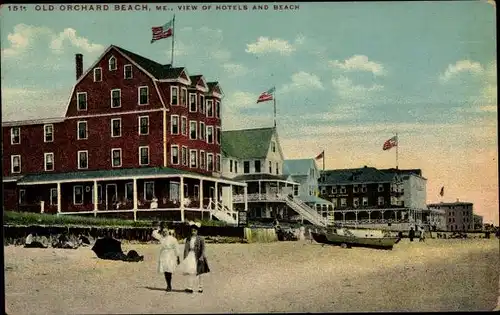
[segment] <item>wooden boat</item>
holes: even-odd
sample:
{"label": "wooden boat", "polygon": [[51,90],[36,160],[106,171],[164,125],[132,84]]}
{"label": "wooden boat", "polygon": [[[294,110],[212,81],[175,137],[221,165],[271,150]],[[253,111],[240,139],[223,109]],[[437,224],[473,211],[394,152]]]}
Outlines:
{"label": "wooden boat", "polygon": [[313,238],[317,243],[332,245],[339,245],[345,248],[353,247],[367,247],[371,248],[392,250],[394,245],[399,242],[399,238],[384,235],[383,231],[369,230],[351,230],[344,228],[337,228],[329,231],[317,232],[311,232]]}

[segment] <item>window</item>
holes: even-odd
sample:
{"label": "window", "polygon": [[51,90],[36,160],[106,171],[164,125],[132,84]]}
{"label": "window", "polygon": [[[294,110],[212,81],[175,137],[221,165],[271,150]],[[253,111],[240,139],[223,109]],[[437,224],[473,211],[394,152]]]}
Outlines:
{"label": "window", "polygon": [[221,102],[217,101],[215,103],[215,116],[216,118],[220,118],[220,103]]}
{"label": "window", "polygon": [[152,200],[155,196],[154,190],[155,192],[155,187],[154,182],[150,181],[147,182],[144,182],[144,195],[146,200],[148,201]]}
{"label": "window", "polygon": [[341,207],[346,207],[347,205],[347,200],[346,198],[342,198],[340,199],[341,203]]}
{"label": "window", "polygon": [[119,89],[114,89],[112,90],[111,91],[111,108],[117,108],[121,107],[121,90]]}
{"label": "window", "polygon": [[121,148],[111,149],[112,165],[112,167],[121,167],[122,165],[122,150]]}
{"label": "window", "polygon": [[362,205],[364,206],[368,206],[368,197],[363,197],[362,200]]}
{"label": "window", "polygon": [[86,151],[78,151],[77,153],[78,165],[78,169],[87,169],[88,167],[88,151],[84,150]]}
{"label": "window", "polygon": [[44,165],[45,171],[53,171],[54,169],[54,153],[44,153]]}
{"label": "window", "polygon": [[280,163],[276,162],[276,168],[275,168],[277,176],[279,173],[279,164]]}
{"label": "window", "polygon": [[141,105],[148,105],[149,103],[149,91],[148,86],[143,86],[138,88],[138,104]]}
{"label": "window", "polygon": [[[255,174],[256,173],[260,173],[261,171],[261,161],[259,160],[258,160],[254,161]],[[231,164],[231,170],[232,168],[232,162]]]}
{"label": "window", "polygon": [[190,93],[189,96],[189,111],[192,112],[197,112],[197,98],[195,93]]}
{"label": "window", "polygon": [[354,198],[353,201],[353,206],[355,207],[359,207],[359,198]]}
{"label": "window", "polygon": [[214,166],[213,155],[214,154],[210,153],[207,156],[207,170],[212,171],[214,170]]}
{"label": "window", "polygon": [[182,135],[188,136],[187,135],[187,118],[185,117],[181,117],[181,129]]}
{"label": "window", "polygon": [[46,124],[48,125],[44,125],[44,142],[53,142],[54,139],[53,134],[53,128],[54,130],[53,124]]}
{"label": "window", "polygon": [[200,95],[199,98],[199,112],[205,114],[205,97],[202,95]]}
{"label": "window", "polygon": [[139,135],[148,135],[149,133],[149,116],[139,116],[138,121],[139,121],[138,126],[139,124],[139,129],[138,131]]}
{"label": "window", "polygon": [[176,145],[172,145],[171,148],[171,164],[174,165],[178,165],[179,163],[179,147]]}
{"label": "window", "polygon": [[184,188],[183,190],[184,194],[184,198],[188,198],[189,197],[188,188],[188,184],[184,184]]}
{"label": "window", "polygon": [[233,172],[233,160],[228,161],[230,162],[230,170],[228,171]]}
{"label": "window", "polygon": [[213,137],[213,126],[207,126],[207,132],[206,130],[207,139],[207,143],[212,144],[214,140]]}
{"label": "window", "polygon": [[207,116],[209,117],[213,117],[213,100],[207,100]]}
{"label": "window", "polygon": [[50,205],[57,205],[58,198],[57,189],[58,188],[51,188],[50,191]]}
{"label": "window", "polygon": [[337,187],[336,186],[332,186],[331,190],[332,192],[332,194],[336,194],[337,192]]}
{"label": "window", "polygon": [[244,161],[244,173],[246,174],[250,173],[250,162],[248,161]]}
{"label": "window", "polygon": [[20,127],[12,127],[11,130],[11,144],[20,144]]}
{"label": "window", "polygon": [[380,206],[384,205],[384,198],[383,196],[379,196],[378,199],[378,205]]}
{"label": "window", "polygon": [[293,188],[293,194],[294,196],[298,196],[299,194],[299,187],[298,185],[294,185]]}
{"label": "window", "polygon": [[268,161],[268,173],[271,174],[272,174],[272,162],[270,161]]}
{"label": "window", "polygon": [[358,185],[354,185],[353,187],[353,191],[354,193],[358,193],[359,191],[359,186]]}
{"label": "window", "polygon": [[200,162],[199,160],[200,168],[202,169],[206,169],[206,155],[204,151],[200,151]]}
{"label": "window", "polygon": [[197,121],[190,121],[190,138],[191,140],[195,140],[198,139],[197,132],[197,128],[198,124]]}
{"label": "window", "polygon": [[274,141],[272,141],[271,144],[271,148],[272,152],[276,152],[276,145]]}
{"label": "window", "polygon": [[11,158],[11,173],[21,173],[21,156],[19,155],[12,155]]}
{"label": "window", "polygon": [[205,124],[204,122],[200,122],[199,125],[199,139],[205,141]]}
{"label": "window", "polygon": [[79,185],[75,185],[74,187],[73,185],[73,204],[75,205],[79,205],[83,204],[83,186]]}
{"label": "window", "polygon": [[195,199],[199,199],[199,185],[194,185],[194,187],[193,194]]}
{"label": "window", "polygon": [[183,146],[182,149],[182,164],[183,166],[187,166],[188,165],[188,161],[187,152],[188,152],[187,147]]}
{"label": "window", "polygon": [[238,161],[234,161],[234,172],[237,173],[238,173]]}
{"label": "window", "polygon": [[341,186],[340,191],[341,194],[345,194],[346,192],[346,187],[345,186]]}
{"label": "window", "polygon": [[19,204],[25,204],[26,202],[26,190],[24,189],[20,189],[19,192],[19,201],[18,199]]}
{"label": "window", "polygon": [[88,138],[87,129],[87,122],[85,121],[78,121],[77,126],[77,139],[79,140],[86,139]]}
{"label": "window", "polygon": [[187,90],[186,88],[182,88],[181,91],[181,105],[187,107]]}
{"label": "window", "polygon": [[338,199],[337,198],[333,198],[332,201],[334,208],[337,208],[338,206]]}
{"label": "window", "polygon": [[98,67],[100,68],[95,68],[93,74],[94,78],[94,82],[101,82],[102,80],[102,68]]}
{"label": "window", "polygon": [[111,119],[111,137],[121,137],[121,118],[114,118],[116,119]]}
{"label": "window", "polygon": [[221,142],[221,136],[220,127],[216,127],[215,132],[216,130],[216,144],[220,144]]}
{"label": "window", "polygon": [[132,79],[133,75],[132,70],[132,65],[125,65],[124,68],[124,79]]}
{"label": "window", "polygon": [[148,165],[149,163],[149,147],[147,146],[142,146],[140,147],[139,148],[139,165]]}
{"label": "window", "polygon": [[364,194],[365,193],[367,192],[367,188],[366,184],[362,184],[361,190]]}
{"label": "window", "polygon": [[178,102],[178,87],[174,86],[172,86],[171,89],[171,94],[170,101],[171,105],[179,105]]}
{"label": "window", "polygon": [[220,154],[217,154],[216,157],[216,172],[221,172],[221,158]]}
{"label": "window", "polygon": [[196,168],[197,166],[197,157],[198,153],[197,150],[190,150],[190,167],[192,168]]}
{"label": "window", "polygon": [[78,111],[86,111],[87,109],[87,93],[85,92],[77,92],[77,107]]}
{"label": "window", "polygon": [[171,134],[176,135],[180,134],[179,133],[179,116],[177,115],[172,115],[171,118]]}
{"label": "window", "polygon": [[133,182],[129,182],[125,184],[125,200],[130,201],[133,199]]}
{"label": "window", "polygon": [[117,65],[116,58],[113,56],[111,56],[109,60],[109,70],[112,71],[116,70],[117,69]]}
{"label": "window", "polygon": [[384,187],[383,184],[378,184],[378,192],[383,192],[384,191]]}

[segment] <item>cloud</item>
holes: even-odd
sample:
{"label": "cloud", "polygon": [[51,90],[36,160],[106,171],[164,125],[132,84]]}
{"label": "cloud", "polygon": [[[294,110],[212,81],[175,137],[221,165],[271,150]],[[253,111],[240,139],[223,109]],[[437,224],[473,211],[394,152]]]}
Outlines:
{"label": "cloud", "polygon": [[259,96],[255,94],[242,91],[236,91],[231,94],[225,98],[224,103],[226,107],[231,108],[240,108],[247,107],[253,105],[255,105],[258,97]]}
{"label": "cloud", "polygon": [[50,29],[45,27],[39,27],[30,25],[22,24],[18,24],[14,26],[13,33],[8,33],[7,38],[10,43],[10,47],[8,48],[2,49],[2,58],[7,57],[13,57],[18,56],[22,54],[28,50],[33,44],[34,40],[41,36],[51,35],[52,33]]}
{"label": "cloud", "polygon": [[340,97],[345,100],[362,100],[366,99],[370,96],[375,92],[381,91],[385,88],[382,85],[374,84],[368,87],[361,85],[356,85],[348,78],[344,76],[339,76],[341,77],[332,79],[332,85],[335,89]]}
{"label": "cloud", "polygon": [[[289,41],[277,38],[275,39],[271,39],[268,37],[262,37],[262,36],[257,39],[257,41],[253,43],[247,44],[246,52],[257,55],[261,55],[269,53],[278,53],[282,55],[289,55],[295,51],[296,49]],[[302,36],[300,40],[304,40]]]}
{"label": "cloud", "polygon": [[71,28],[67,28],[62,32],[52,37],[54,37],[50,44],[50,48],[54,51],[54,53],[60,54],[64,52],[64,43],[70,43],[74,47],[79,49],[86,53],[95,53],[104,51],[104,46],[99,44],[92,43],[86,38],[77,35],[75,29]]}
{"label": "cloud", "polygon": [[324,88],[319,76],[302,71],[301,72],[295,73],[291,76],[292,82],[288,84],[283,85],[283,87],[278,91],[281,93],[285,93],[299,89],[303,89],[305,88],[317,90],[323,90]]}
{"label": "cloud", "polygon": [[377,76],[381,76],[386,74],[386,71],[381,63],[378,63],[373,61],[369,61],[368,57],[364,55],[355,55],[343,61],[335,60],[329,61],[329,65],[333,68],[341,69],[347,72],[361,71],[370,72]]}
{"label": "cloud", "polygon": [[478,62],[467,60],[461,60],[453,64],[449,64],[447,68],[444,73],[439,76],[440,83],[445,83],[456,77],[463,72],[468,72],[472,74],[480,74],[484,72],[483,66]]}
{"label": "cloud", "polygon": [[248,68],[243,65],[239,64],[231,63],[227,63],[223,65],[223,67],[226,73],[231,77],[235,77],[242,76],[248,73]]}

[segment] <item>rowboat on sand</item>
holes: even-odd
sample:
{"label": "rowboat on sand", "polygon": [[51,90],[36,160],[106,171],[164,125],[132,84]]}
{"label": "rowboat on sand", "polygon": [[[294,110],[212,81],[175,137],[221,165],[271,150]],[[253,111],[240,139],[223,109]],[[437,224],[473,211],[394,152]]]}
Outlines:
{"label": "rowboat on sand", "polygon": [[335,228],[330,230],[319,232],[311,232],[313,239],[318,243],[330,245],[339,245],[344,248],[357,247],[366,247],[380,249],[392,250],[394,245],[399,242],[400,238],[387,235],[382,230],[353,230],[345,228]]}

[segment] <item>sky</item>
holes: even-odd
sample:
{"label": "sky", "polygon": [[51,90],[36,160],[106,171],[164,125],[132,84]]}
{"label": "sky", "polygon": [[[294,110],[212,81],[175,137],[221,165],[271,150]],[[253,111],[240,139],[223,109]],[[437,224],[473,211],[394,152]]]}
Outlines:
{"label": "sky", "polygon": [[[56,4],[53,11],[36,10],[35,5],[27,5],[25,10],[10,12],[6,6],[1,7],[0,34],[1,43],[2,121],[62,116],[75,80],[74,53],[83,53],[85,68],[90,67],[109,45],[114,44],[164,64],[171,62],[171,39],[164,39],[151,44],[151,27],[163,25],[175,15],[174,66],[185,66],[190,75],[203,74],[207,80],[220,82],[224,95],[222,108],[223,130],[273,126],[273,102],[255,104],[260,93],[276,86],[277,124],[281,145],[286,159],[312,158],[325,150],[325,169],[368,167],[387,168],[396,166],[396,149],[382,151],[383,142],[397,133],[399,140],[398,154],[399,168],[420,168],[427,179],[427,202],[469,201],[474,203],[474,212],[485,217],[483,221],[498,224],[497,78],[495,8],[491,2],[481,1],[421,2],[346,2],[300,3],[296,10],[274,10],[272,2],[267,10],[253,10],[253,4],[234,3],[235,7],[223,10],[212,3],[209,10],[197,9],[185,11],[172,4],[167,5],[168,10],[157,10],[152,3],[147,11],[115,11],[113,3],[107,12],[71,11]],[[443,185],[445,193],[443,199],[438,194]]]}

